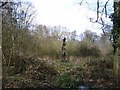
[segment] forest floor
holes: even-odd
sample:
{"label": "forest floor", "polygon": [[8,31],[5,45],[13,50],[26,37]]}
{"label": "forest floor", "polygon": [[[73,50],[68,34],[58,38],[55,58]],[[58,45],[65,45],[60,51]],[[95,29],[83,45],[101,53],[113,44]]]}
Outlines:
{"label": "forest floor", "polygon": [[22,60],[21,61],[22,63],[17,63],[17,65],[12,65],[8,67],[3,67],[3,75],[2,79],[3,83],[2,87],[5,88],[76,88],[80,86],[85,86],[91,88],[115,88],[119,87],[120,88],[119,84],[120,84],[119,80],[117,79],[116,78],[113,74],[112,60],[107,60],[104,58],[95,59],[87,58],[81,61],[79,59],[79,63],[78,61],[71,60],[62,62],[61,60],[44,60],[40,58],[35,58],[29,57],[31,58],[25,58],[25,60],[24,64]]}

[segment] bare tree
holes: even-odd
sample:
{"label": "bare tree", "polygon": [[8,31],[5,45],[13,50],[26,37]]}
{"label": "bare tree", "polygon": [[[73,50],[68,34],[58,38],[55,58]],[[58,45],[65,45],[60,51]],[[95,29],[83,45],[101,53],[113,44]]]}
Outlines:
{"label": "bare tree", "polygon": [[3,56],[4,60],[8,66],[9,68],[9,64],[10,65],[12,61],[16,60],[17,57],[15,56],[19,56],[21,51],[24,55],[24,51],[26,51],[26,49],[30,46],[27,46],[27,43],[31,40],[29,39],[28,41],[28,39],[30,36],[29,26],[33,25],[32,24],[32,20],[34,19],[34,13],[36,12],[33,12],[34,10],[31,4],[27,3],[19,2],[3,2],[2,7],[1,5],[2,9],[2,34],[4,37],[2,38]]}
{"label": "bare tree", "polygon": [[[94,8],[96,5],[96,19],[90,18],[90,22],[95,23],[97,23],[103,26],[101,28],[103,31],[104,35],[106,35],[106,33],[104,29],[106,28],[106,26],[114,27],[113,26],[112,24],[110,25],[106,23],[105,24],[104,17],[108,18],[109,14],[107,10],[107,6],[108,7],[110,6],[108,5],[110,0],[108,0],[104,3],[101,2],[101,0],[97,0],[97,1],[98,2],[94,1],[96,4],[95,6],[94,4]],[[81,5],[85,3],[90,7],[92,6],[93,5],[90,5],[89,1],[83,0],[81,0],[79,4]],[[90,9],[91,9],[92,8],[90,8]]]}

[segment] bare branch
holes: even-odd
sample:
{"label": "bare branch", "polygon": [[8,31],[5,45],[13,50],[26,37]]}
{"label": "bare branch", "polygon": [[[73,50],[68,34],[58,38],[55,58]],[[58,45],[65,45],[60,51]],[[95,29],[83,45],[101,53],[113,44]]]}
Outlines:
{"label": "bare branch", "polygon": [[99,18],[99,0],[97,0],[97,18],[95,22],[97,22]]}
{"label": "bare branch", "polygon": [[79,3],[81,5],[83,2],[83,0]]}
{"label": "bare branch", "polygon": [[1,8],[5,6],[8,2],[2,2],[2,5],[0,7]]}

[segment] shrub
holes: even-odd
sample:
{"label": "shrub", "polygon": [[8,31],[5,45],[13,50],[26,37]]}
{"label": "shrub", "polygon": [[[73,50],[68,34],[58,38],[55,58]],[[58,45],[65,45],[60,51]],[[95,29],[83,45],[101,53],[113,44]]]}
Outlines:
{"label": "shrub", "polygon": [[77,49],[78,45],[77,42],[73,41],[68,41],[66,47],[67,58],[68,57],[73,56],[78,56],[78,52]]}
{"label": "shrub", "polygon": [[55,85],[60,88],[75,88],[76,87],[78,82],[79,82],[79,79],[76,77],[72,75],[72,76],[65,74],[63,75],[62,75],[56,78],[56,80],[54,82]]}
{"label": "shrub", "polygon": [[113,60],[111,58],[110,60],[106,59],[100,59],[102,58],[98,59],[92,60],[86,64],[89,66],[92,66],[93,68],[93,66],[105,69],[113,69]]}
{"label": "shrub", "polygon": [[79,52],[78,52],[80,56],[84,57],[91,56],[96,57],[100,57],[101,56],[101,52],[99,48],[94,46],[90,46],[86,44],[88,43],[84,44],[86,43],[81,43],[80,47],[79,48]]}

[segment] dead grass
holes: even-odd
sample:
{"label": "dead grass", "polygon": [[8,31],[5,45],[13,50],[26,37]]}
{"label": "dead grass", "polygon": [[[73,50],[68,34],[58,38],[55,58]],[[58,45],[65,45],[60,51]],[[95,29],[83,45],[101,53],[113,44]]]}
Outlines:
{"label": "dead grass", "polygon": [[26,69],[23,69],[23,71],[16,74],[14,72],[10,72],[15,68],[13,66],[8,70],[7,75],[4,71],[3,83],[3,87],[6,88],[22,88],[20,87],[28,88],[30,87],[39,88],[37,87],[42,88],[44,87],[51,88],[57,87],[55,88],[75,88],[81,85],[86,85],[93,88],[106,88],[114,87],[116,86],[113,74],[112,73],[113,67],[110,65],[114,62],[111,62],[112,59],[106,58],[98,58],[90,57],[82,58],[70,57],[68,62],[61,62],[61,60],[42,60],[39,58],[38,60],[37,58],[31,59],[26,60]]}

